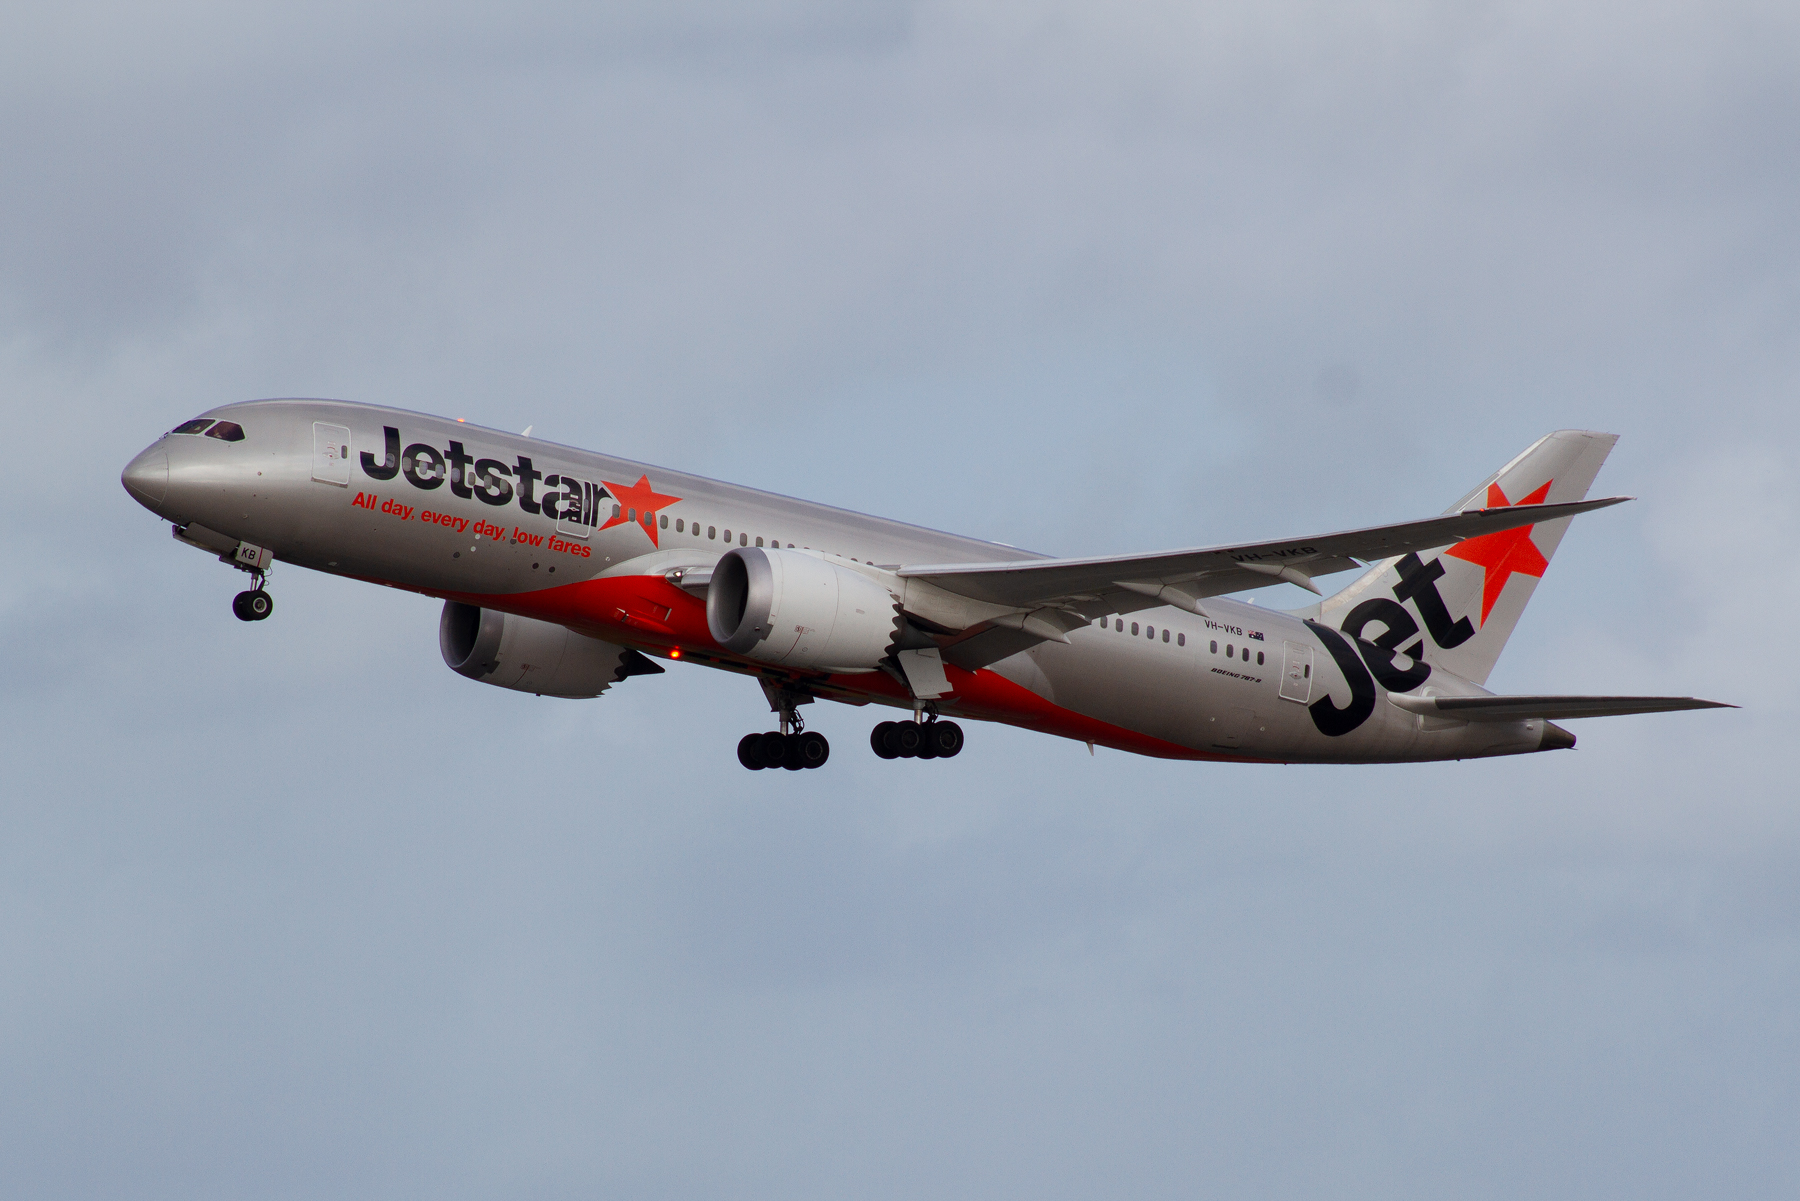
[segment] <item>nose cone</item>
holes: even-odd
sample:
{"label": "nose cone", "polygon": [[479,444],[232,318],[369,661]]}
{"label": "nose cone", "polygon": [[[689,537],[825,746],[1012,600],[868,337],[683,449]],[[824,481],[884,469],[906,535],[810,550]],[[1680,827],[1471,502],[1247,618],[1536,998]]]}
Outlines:
{"label": "nose cone", "polygon": [[129,494],[141,504],[158,513],[168,490],[169,469],[168,454],[160,443],[143,451],[130,462],[122,473],[121,482]]}

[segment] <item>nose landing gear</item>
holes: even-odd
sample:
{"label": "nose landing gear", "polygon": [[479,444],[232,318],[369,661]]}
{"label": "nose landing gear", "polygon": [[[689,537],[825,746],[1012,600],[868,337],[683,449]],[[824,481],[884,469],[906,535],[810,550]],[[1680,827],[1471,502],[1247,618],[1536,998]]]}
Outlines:
{"label": "nose landing gear", "polygon": [[[248,566],[238,561],[232,564],[251,574],[252,588],[237,594],[232,601],[232,610],[237,619],[248,622],[265,620],[273,613],[273,598],[265,589],[266,572],[260,568],[266,565]],[[231,561],[226,555],[220,558]]]}
{"label": "nose landing gear", "polygon": [[242,621],[258,621],[266,619],[272,613],[273,603],[271,595],[261,587],[260,581],[255,589],[241,592],[235,596],[232,602],[232,612]]}

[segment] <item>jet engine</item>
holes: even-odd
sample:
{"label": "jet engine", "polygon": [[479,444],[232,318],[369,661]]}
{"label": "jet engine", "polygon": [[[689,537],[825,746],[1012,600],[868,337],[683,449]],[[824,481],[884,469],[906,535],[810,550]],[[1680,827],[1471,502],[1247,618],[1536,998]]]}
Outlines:
{"label": "jet engine", "polygon": [[803,669],[834,672],[871,672],[890,653],[903,625],[898,601],[883,585],[863,574],[808,553],[784,549],[736,548],[722,556],[713,570],[707,596],[707,618],[710,635],[728,650],[760,662]]}
{"label": "jet engine", "polygon": [[518,691],[569,699],[597,697],[614,683],[632,675],[660,673],[663,669],[639,652],[580,634],[556,624],[450,601],[445,604],[440,620],[440,649],[446,665],[468,678]]}

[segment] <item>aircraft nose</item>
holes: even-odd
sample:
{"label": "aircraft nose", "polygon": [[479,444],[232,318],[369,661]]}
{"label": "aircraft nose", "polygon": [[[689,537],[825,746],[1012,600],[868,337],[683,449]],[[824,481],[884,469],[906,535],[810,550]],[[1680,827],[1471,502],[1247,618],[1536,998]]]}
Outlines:
{"label": "aircraft nose", "polygon": [[157,512],[167,492],[169,475],[168,453],[160,443],[143,451],[128,464],[121,475],[121,482],[129,494],[141,504]]}

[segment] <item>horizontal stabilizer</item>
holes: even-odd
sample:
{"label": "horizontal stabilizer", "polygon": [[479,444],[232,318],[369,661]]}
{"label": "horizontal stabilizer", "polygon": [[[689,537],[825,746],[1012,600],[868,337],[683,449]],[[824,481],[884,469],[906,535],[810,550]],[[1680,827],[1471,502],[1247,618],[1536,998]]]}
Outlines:
{"label": "horizontal stabilizer", "polygon": [[1688,697],[1572,696],[1541,695],[1533,696],[1421,697],[1390,695],[1389,702],[1407,711],[1429,716],[1450,717],[1471,722],[1507,722],[1534,719],[1560,720],[1587,717],[1639,714],[1737,706]]}

